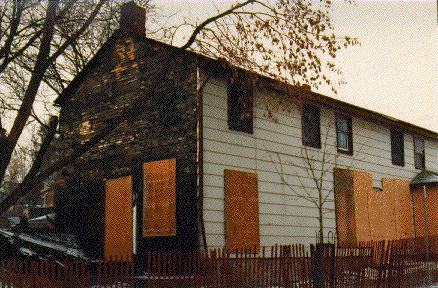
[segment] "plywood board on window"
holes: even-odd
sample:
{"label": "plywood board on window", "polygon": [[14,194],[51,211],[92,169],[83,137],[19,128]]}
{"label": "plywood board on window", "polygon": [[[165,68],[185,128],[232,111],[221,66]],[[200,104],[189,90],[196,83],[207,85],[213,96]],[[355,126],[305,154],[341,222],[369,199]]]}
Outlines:
{"label": "plywood board on window", "polygon": [[122,258],[120,257],[131,259],[132,255],[133,239],[133,235],[132,194],[132,176],[126,176],[124,177],[107,180],[105,183],[105,222],[104,245],[104,254],[105,258],[113,257],[118,258]]}
{"label": "plywood board on window", "polygon": [[168,160],[163,160],[146,163],[143,164],[144,180],[143,211],[143,237],[170,236],[176,235],[176,159],[166,159]]}
{"label": "plywood board on window", "polygon": [[225,170],[224,174],[225,190],[225,218],[226,245],[228,250],[260,248],[259,224],[258,189],[257,174],[232,170]]}

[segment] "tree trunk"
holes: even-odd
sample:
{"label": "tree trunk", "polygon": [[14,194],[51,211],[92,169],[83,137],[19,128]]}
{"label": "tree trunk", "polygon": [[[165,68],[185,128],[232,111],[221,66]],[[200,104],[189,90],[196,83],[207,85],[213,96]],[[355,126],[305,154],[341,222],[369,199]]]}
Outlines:
{"label": "tree trunk", "polygon": [[323,231],[324,233],[323,220],[323,210],[321,205],[319,208],[319,218],[318,216],[319,224],[319,241],[321,244],[324,243],[324,236]]}
{"label": "tree trunk", "polygon": [[53,37],[54,28],[55,24],[56,12],[59,2],[57,1],[48,1],[48,4],[41,43],[32,75],[16,117],[10,132],[2,148],[2,154],[0,162],[0,185],[1,185],[14,150],[18,140],[30,116],[36,95],[46,70],[49,64],[50,48]]}
{"label": "tree trunk", "polygon": [[[73,163],[76,159],[85,153],[113,130],[122,122],[128,119],[132,119],[142,111],[142,106],[146,104],[143,100],[155,95],[155,90],[160,84],[166,81],[167,69],[163,69],[155,78],[149,79],[153,83],[149,90],[146,89],[144,96],[136,100],[132,106],[123,110],[121,115],[109,120],[106,126],[87,142],[76,149],[69,155],[64,157],[38,173],[33,177],[26,177],[10,195],[0,203],[0,216],[4,213],[22,197],[52,174],[69,164]],[[23,103],[19,110],[11,131],[7,138],[6,148],[1,152],[0,163],[0,185],[1,185],[13,151],[29,117],[34,100],[46,69],[50,64],[50,41],[52,40],[57,8],[59,0],[48,1],[47,15],[41,44],[34,71],[23,99]],[[216,20],[232,13],[236,10],[255,2],[254,0],[249,0],[233,6],[229,9],[213,17],[207,19],[196,27],[192,33],[188,41],[182,46],[173,50],[168,55],[167,60],[163,62],[163,67],[168,67],[172,59],[181,51],[187,50],[194,42],[197,36],[201,31],[205,27]]]}

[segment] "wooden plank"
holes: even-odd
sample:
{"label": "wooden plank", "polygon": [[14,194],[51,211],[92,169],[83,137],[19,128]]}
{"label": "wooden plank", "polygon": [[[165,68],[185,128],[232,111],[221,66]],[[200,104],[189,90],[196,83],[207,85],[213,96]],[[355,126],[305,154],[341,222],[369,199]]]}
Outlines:
{"label": "wooden plank", "polygon": [[225,175],[224,179],[225,185],[225,219],[226,240],[227,248],[231,250],[240,249],[249,249],[255,247],[260,248],[259,220],[258,197],[258,191],[257,174],[231,170],[225,170]]}
{"label": "wooden plank", "polygon": [[166,159],[168,160],[163,160],[146,163],[143,166],[144,176],[143,219],[143,237],[170,236],[176,236],[176,159]]}
{"label": "wooden plank", "polygon": [[105,222],[104,245],[104,258],[114,257],[119,258],[124,257],[130,259],[132,256],[133,231],[132,206],[132,176],[127,176],[108,180],[105,183]]}

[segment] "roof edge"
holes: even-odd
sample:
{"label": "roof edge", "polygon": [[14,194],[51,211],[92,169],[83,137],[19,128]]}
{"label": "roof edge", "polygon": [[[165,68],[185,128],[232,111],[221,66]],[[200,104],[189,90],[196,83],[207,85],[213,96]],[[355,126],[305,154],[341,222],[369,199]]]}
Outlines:
{"label": "roof edge", "polygon": [[[285,82],[279,80],[237,67],[236,68],[245,72],[254,74],[271,84],[271,86],[281,90],[292,89],[297,89],[303,92],[309,101],[313,101],[337,109],[347,110],[352,114],[368,119],[376,120],[386,125],[393,126],[434,140],[438,140],[438,132],[433,131],[399,119],[365,108],[342,101],[301,87],[297,87]],[[82,71],[75,77],[56,99],[53,103],[57,106],[62,107],[69,95],[74,93],[83,78],[87,75],[89,70],[97,64],[101,57],[119,38],[128,36],[139,41],[146,42],[173,50],[178,50],[182,53],[186,53],[194,57],[208,65],[219,65],[224,69],[226,62],[229,67],[233,67],[229,62],[222,59],[215,59],[187,50],[183,50],[178,47],[143,36],[139,35],[127,35],[118,29],[112,34],[104,44],[86,65]]]}

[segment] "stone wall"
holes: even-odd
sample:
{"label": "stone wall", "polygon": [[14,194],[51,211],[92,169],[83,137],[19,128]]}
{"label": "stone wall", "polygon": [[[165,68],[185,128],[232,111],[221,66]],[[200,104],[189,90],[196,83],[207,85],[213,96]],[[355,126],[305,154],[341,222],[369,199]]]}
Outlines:
{"label": "stone wall", "polygon": [[144,99],[143,110],[139,116],[124,122],[108,136],[76,162],[74,171],[98,178],[109,178],[132,173],[131,164],[142,157],[148,158],[153,155],[160,159],[178,154],[181,161],[187,162],[186,171],[197,171],[193,166],[196,156],[196,116],[195,112],[196,70],[194,61],[183,54],[172,61],[170,67],[161,67],[168,54],[165,47],[154,46],[146,41],[139,41],[132,38],[121,37],[110,50],[101,57],[98,64],[89,72],[74,93],[64,104],[61,111],[60,126],[61,138],[58,142],[58,153],[68,153],[79,144],[84,143],[109,121],[137,99],[143,97],[155,76],[162,69],[167,69],[167,81],[159,85],[157,92],[152,99]]}
{"label": "stone wall", "polygon": [[[183,52],[168,63],[169,48],[141,38],[126,37],[122,35],[116,38],[115,43],[102,53],[80,82],[78,86],[63,104],[60,119],[60,138],[56,140],[55,150],[57,155],[68,154],[77,146],[89,140],[103,127],[137,99],[145,96],[150,86],[155,86],[157,77],[164,69],[166,73],[159,82],[152,97],[143,99],[140,114],[121,123],[117,128],[73,164],[63,171],[63,177],[67,179],[80,177],[84,181],[97,181],[129,175],[133,175],[134,203],[137,207],[137,223],[141,223],[143,186],[142,164],[146,162],[174,158],[177,162],[177,235],[163,240],[138,238],[138,251],[143,253],[145,249],[161,249],[165,247],[192,247],[198,245],[196,199],[197,192],[196,131],[196,61]],[[60,190],[59,201],[64,207],[71,206],[75,207],[74,198],[64,196]],[[58,225],[66,225],[79,215],[67,214],[71,219]],[[72,211],[80,211],[79,207]]]}

